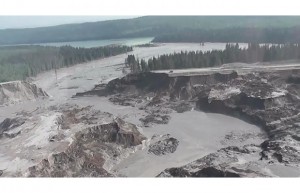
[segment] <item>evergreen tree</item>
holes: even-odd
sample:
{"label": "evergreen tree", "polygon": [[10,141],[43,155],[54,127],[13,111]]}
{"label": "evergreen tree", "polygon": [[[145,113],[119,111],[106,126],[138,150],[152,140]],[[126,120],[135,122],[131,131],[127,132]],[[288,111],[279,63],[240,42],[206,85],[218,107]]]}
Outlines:
{"label": "evergreen tree", "polygon": [[199,51],[183,52],[163,55],[149,59],[147,63],[142,59],[140,63],[133,55],[129,55],[127,59],[129,65],[132,72],[147,71],[165,69],[199,68],[208,67],[219,66],[226,63],[241,62],[249,63],[262,62],[285,60],[296,59],[300,59],[300,48],[299,44],[270,45],[266,44],[265,45],[261,45],[254,43],[249,43],[247,48],[240,48],[238,44],[226,44],[224,51],[218,50],[207,51],[205,52]]}

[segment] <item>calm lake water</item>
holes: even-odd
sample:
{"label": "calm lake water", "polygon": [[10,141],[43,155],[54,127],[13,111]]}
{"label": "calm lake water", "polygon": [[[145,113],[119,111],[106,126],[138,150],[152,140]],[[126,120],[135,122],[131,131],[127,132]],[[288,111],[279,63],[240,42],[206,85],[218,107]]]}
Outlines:
{"label": "calm lake water", "polygon": [[155,38],[151,37],[144,37],[142,38],[133,38],[119,39],[101,40],[80,41],[68,42],[61,42],[45,43],[33,44],[36,45],[55,46],[57,47],[67,45],[69,45],[73,47],[82,47],[87,48],[105,46],[114,44],[121,45],[133,46],[137,45],[149,43]]}

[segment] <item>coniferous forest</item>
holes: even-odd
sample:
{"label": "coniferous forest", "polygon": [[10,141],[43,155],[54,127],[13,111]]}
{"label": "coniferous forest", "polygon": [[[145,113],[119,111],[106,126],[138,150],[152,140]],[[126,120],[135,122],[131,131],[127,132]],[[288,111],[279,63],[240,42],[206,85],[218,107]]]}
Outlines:
{"label": "coniferous forest", "polygon": [[296,27],[284,28],[250,28],[237,28],[211,29],[194,29],[184,30],[176,32],[166,34],[158,35],[154,38],[153,42],[198,42],[198,43],[203,42],[234,42],[257,43],[285,44],[288,43],[300,43],[300,36],[298,35],[300,32],[300,27]]}
{"label": "coniferous forest", "polygon": [[110,46],[90,48],[77,48],[69,46],[56,47],[44,46],[31,45],[29,46],[16,46],[0,47],[0,82],[3,82],[15,80],[21,80],[31,76],[35,76],[39,73],[48,70],[71,66],[76,64],[85,62],[106,57],[120,54],[132,51],[132,47],[122,46]]}
{"label": "coniferous forest", "polygon": [[300,44],[270,45],[262,45],[250,43],[247,48],[240,48],[238,44],[226,44],[226,48],[223,50],[214,50],[205,52],[199,51],[183,52],[171,54],[163,55],[156,57],[150,58],[147,62],[142,59],[140,60],[133,55],[129,55],[125,60],[126,66],[130,68],[131,72],[141,72],[154,70],[169,69],[199,68],[219,66],[223,64],[237,62],[249,63],[262,62],[278,61],[287,60],[296,60],[300,59]]}
{"label": "coniferous forest", "polygon": [[27,44],[51,42],[58,42],[79,41],[112,39],[142,37],[155,37],[154,41],[158,42],[243,42],[250,43],[254,42],[259,43],[300,43],[300,17],[298,16],[145,16],[136,18],[106,21],[92,22],[76,24],[24,29],[6,29],[0,30],[0,45]]}

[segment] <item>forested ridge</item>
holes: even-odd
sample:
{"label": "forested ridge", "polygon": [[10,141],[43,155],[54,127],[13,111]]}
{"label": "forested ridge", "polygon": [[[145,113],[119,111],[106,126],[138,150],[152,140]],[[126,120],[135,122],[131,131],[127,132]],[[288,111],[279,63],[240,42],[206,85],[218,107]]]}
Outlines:
{"label": "forested ridge", "polygon": [[221,42],[225,43],[232,42],[255,43],[272,43],[276,44],[295,43],[300,43],[300,26],[298,27],[282,28],[255,28],[251,27],[241,28],[210,29],[201,30],[191,29],[181,30],[177,32],[166,34],[159,35],[154,38],[153,42],[166,42],[164,43],[173,42],[199,42],[197,43],[206,42]]}
{"label": "forested ridge", "polygon": [[238,44],[226,44],[226,48],[223,50],[215,50],[203,52],[201,51],[197,51],[183,52],[171,54],[167,54],[156,57],[151,58],[147,61],[142,59],[140,60],[133,55],[129,55],[125,60],[125,65],[130,68],[133,73],[146,71],[166,69],[174,69],[195,68],[199,68],[219,66],[223,64],[229,63],[240,62],[246,63],[265,62],[274,61],[289,60],[293,59],[297,60],[300,59],[300,44],[269,45],[261,45],[254,43],[249,43],[247,48],[240,48]]}
{"label": "forested ridge", "polygon": [[106,57],[120,54],[132,51],[132,47],[122,46],[110,46],[90,48],[77,48],[69,46],[56,47],[44,46],[35,46],[16,46],[0,47],[0,82],[4,82],[8,81],[25,79],[27,77],[34,76],[41,72],[49,70],[54,69],[71,66],[76,64],[85,62]]}
{"label": "forested ridge", "polygon": [[94,22],[46,27],[19,29],[6,29],[0,30],[0,45],[11,44],[26,44],[52,42],[64,42],[73,41],[96,40],[141,37],[156,37],[154,41],[167,42],[198,42],[202,41],[219,42],[253,42],[258,41],[264,43],[288,43],[288,41],[295,43],[299,43],[300,16],[145,16],[139,18]]}

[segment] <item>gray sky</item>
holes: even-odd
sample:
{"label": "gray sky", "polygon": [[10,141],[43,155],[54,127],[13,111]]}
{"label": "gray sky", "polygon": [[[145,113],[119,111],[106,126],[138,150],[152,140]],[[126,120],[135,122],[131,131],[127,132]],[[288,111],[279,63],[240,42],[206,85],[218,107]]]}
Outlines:
{"label": "gray sky", "polygon": [[28,28],[37,27],[50,26],[63,24],[74,23],[92,22],[97,21],[120,19],[134,18],[139,16],[0,16],[0,29],[15,28]]}

